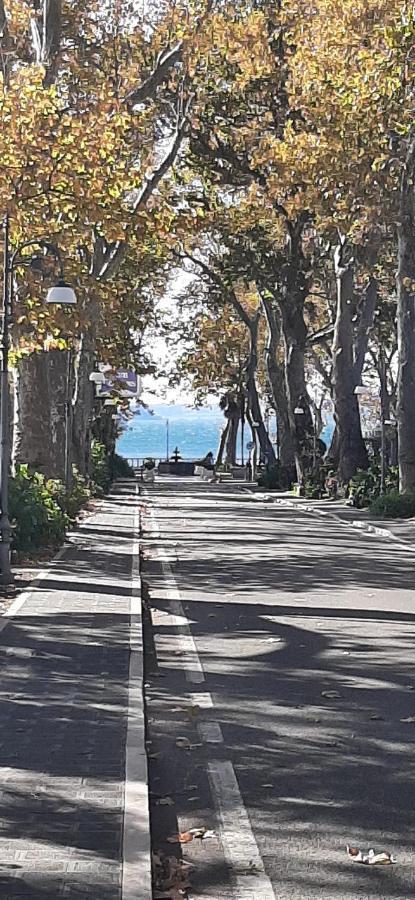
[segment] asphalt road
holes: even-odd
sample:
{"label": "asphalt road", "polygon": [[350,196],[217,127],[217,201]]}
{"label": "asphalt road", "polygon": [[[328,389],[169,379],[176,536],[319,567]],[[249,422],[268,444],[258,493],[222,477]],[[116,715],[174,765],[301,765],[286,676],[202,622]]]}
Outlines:
{"label": "asphalt road", "polygon": [[[221,900],[267,900],[271,898],[311,900],[401,900],[415,897],[414,817],[415,801],[415,633],[414,554],[407,548],[298,511],[263,503],[234,487],[160,479],[143,500],[144,576],[149,586],[152,623],[147,634],[147,708],[149,720],[150,781],[154,846],[166,853],[180,853],[180,846],[166,843],[167,835],[201,825],[215,830],[215,837],[182,845],[183,858],[194,863],[189,896]],[[368,850],[391,851],[397,858],[396,866],[358,866],[346,856],[346,843]]]}

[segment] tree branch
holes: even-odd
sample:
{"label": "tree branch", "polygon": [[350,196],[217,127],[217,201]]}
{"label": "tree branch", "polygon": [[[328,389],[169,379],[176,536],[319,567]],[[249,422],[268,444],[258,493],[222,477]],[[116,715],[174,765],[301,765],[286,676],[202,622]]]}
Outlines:
{"label": "tree branch", "polygon": [[56,73],[56,68],[60,49],[62,28],[62,0],[44,0],[43,15],[42,61],[47,70],[45,78],[45,84],[50,85],[54,80]]}
{"label": "tree branch", "polygon": [[0,0],[0,43],[1,65],[3,76],[4,85],[7,87],[9,79],[12,57],[12,48],[8,26],[7,18],[4,5],[4,0]]}
{"label": "tree branch", "polygon": [[126,98],[126,102],[132,107],[149,100],[154,99],[158,88],[168,75],[170,71],[177,62],[181,60],[182,54],[182,41],[174,47],[160,53],[157,59],[155,67],[151,73],[141,86],[129,92]]}
{"label": "tree branch", "polygon": [[[188,122],[188,113],[192,98],[190,98],[184,112],[175,134],[170,148],[158,167],[150,177],[145,179],[133,205],[133,211],[134,215],[144,207],[158,186],[163,177],[167,173],[174,163],[181,146],[186,130]],[[99,267],[97,277],[101,280],[107,280],[118,271],[127,251],[129,226],[125,230],[125,237],[108,245],[104,254],[103,262]]]}
{"label": "tree branch", "polygon": [[187,259],[200,268],[216,286],[220,289],[227,300],[233,306],[241,320],[251,332],[255,325],[257,314],[251,319],[238,299],[233,289],[226,285],[222,278],[209,266],[200,259],[188,253],[180,254],[176,251],[173,251],[173,255],[182,260]]}

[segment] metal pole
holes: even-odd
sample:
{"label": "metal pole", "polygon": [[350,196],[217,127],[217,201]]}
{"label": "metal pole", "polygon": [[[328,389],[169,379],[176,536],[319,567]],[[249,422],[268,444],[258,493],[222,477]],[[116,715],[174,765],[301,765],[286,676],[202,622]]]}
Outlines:
{"label": "metal pole", "polygon": [[169,460],[169,419],[167,419],[166,422],[166,462],[170,461]]}
{"label": "metal pole", "polygon": [[0,490],[1,506],[0,529],[1,536],[0,549],[0,582],[4,585],[9,585],[13,583],[13,577],[10,566],[11,528],[9,518],[9,489],[10,448],[8,363],[9,349],[9,332],[12,298],[11,294],[12,288],[11,281],[9,241],[9,218],[7,214],[3,222],[4,233],[4,260],[3,283],[3,316],[1,338],[1,374],[0,387],[1,391],[0,404],[0,440],[1,450],[0,473]]}

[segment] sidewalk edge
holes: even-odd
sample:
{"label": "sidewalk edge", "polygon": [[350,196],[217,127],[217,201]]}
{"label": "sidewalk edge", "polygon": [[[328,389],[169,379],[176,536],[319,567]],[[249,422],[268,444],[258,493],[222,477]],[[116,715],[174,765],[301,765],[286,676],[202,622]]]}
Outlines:
{"label": "sidewalk edge", "polygon": [[398,536],[388,529],[376,526],[364,520],[353,520],[349,521],[342,518],[334,513],[324,510],[317,509],[304,503],[298,503],[294,500],[286,499],[288,498],[280,499],[269,494],[262,494],[250,492],[254,498],[258,499],[264,502],[272,502],[278,505],[287,506],[291,508],[300,509],[306,513],[321,517],[329,518],[341,525],[355,529],[365,533],[389,539],[410,548],[414,547],[413,543],[405,539]]}
{"label": "sidewalk edge", "polygon": [[151,900],[152,892],[150,822],[148,772],[145,739],[145,720],[143,686],[142,590],[140,564],[140,530],[139,487],[137,483],[136,488],[137,506],[134,521],[134,530],[130,619],[130,653],[125,778],[124,818],[123,831],[122,900]]}

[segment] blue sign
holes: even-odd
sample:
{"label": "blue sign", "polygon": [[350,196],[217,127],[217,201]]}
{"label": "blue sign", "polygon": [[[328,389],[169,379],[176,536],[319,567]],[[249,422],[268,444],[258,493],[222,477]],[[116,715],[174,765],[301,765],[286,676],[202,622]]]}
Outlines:
{"label": "blue sign", "polygon": [[123,398],[132,398],[138,396],[140,392],[140,382],[137,373],[132,370],[125,370],[121,369],[113,372],[104,373],[106,379],[104,383],[97,385],[97,397],[104,398],[113,397],[117,395]]}

